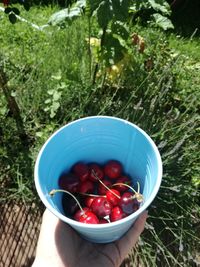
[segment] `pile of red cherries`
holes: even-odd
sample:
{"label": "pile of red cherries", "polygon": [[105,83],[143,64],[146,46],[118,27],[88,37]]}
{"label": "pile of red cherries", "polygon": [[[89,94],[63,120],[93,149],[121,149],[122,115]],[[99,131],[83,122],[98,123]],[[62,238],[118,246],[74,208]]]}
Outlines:
{"label": "pile of red cherries", "polygon": [[63,192],[62,205],[66,216],[80,222],[88,224],[101,224],[115,222],[128,216],[139,209],[140,205],[143,200],[143,196],[140,192],[140,186],[138,182],[137,192],[132,186],[132,181],[130,177],[124,173],[122,164],[116,160],[110,160],[103,165],[96,163],[90,163],[78,162],[74,164],[69,172],[64,173],[60,176],[58,181],[59,185],[59,189],[53,189],[50,193],[51,196],[58,192]]}

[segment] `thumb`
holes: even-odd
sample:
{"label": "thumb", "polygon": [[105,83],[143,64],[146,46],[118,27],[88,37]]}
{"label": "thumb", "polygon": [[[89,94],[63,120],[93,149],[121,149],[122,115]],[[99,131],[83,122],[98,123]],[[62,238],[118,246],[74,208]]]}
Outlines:
{"label": "thumb", "polygon": [[116,241],[117,244],[120,252],[121,259],[124,259],[128,254],[132,247],[134,247],[144,229],[145,224],[148,214],[147,210],[146,212],[145,210],[135,222],[134,224],[131,228],[120,240]]}

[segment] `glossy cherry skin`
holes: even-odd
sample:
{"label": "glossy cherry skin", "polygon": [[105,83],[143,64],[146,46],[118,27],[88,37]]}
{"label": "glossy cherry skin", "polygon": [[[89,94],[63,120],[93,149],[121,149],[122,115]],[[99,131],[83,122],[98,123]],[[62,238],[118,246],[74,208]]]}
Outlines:
{"label": "glossy cherry skin", "polygon": [[81,193],[93,193],[94,191],[94,183],[88,180],[85,181],[80,183],[78,188],[78,192]]}
{"label": "glossy cherry skin", "polygon": [[90,196],[88,196],[84,198],[84,203],[86,207],[90,208],[93,201],[96,197]]}
{"label": "glossy cherry skin", "polygon": [[[100,167],[101,166],[95,163],[91,163],[90,165],[89,163],[89,168],[90,172],[89,175],[89,179],[94,182],[98,181],[99,178],[101,181],[104,177],[104,174],[103,169]],[[98,176],[98,179],[97,178]]]}
{"label": "glossy cherry skin", "polygon": [[90,207],[91,207],[91,209],[98,217],[102,218],[110,214],[111,212],[112,206],[110,202],[104,197],[96,197],[93,201]]}
{"label": "glossy cherry skin", "polygon": [[110,215],[109,218],[110,216],[110,221],[113,222],[120,220],[126,217],[126,216],[123,211],[119,206],[115,206],[112,210]]}
{"label": "glossy cherry skin", "polygon": [[107,200],[114,206],[117,206],[119,204],[121,196],[120,198],[120,194],[119,191],[118,191],[114,189],[110,189],[112,190],[107,190],[106,195]]}
{"label": "glossy cherry skin", "polygon": [[107,219],[103,218],[99,220],[99,224],[109,223],[109,221]]}
{"label": "glossy cherry skin", "polygon": [[87,166],[88,165],[81,162],[79,162],[77,163],[72,167],[72,171],[79,177],[80,181],[82,181],[82,182],[87,180],[89,176],[89,167]]}
{"label": "glossy cherry skin", "polygon": [[84,207],[82,210],[80,209],[77,211],[76,212],[74,215],[74,219],[77,221],[79,221],[80,217],[86,213],[87,211],[91,211],[90,210],[88,207]]}
{"label": "glossy cherry skin", "polygon": [[98,186],[97,191],[99,195],[106,195],[106,192],[109,190],[103,185],[105,185],[109,188],[111,188],[112,184],[111,181],[103,179],[103,181],[102,179],[103,184],[99,183]]}
{"label": "glossy cherry skin", "polygon": [[121,197],[121,199],[119,205],[126,214],[130,214],[134,212],[136,207],[134,206],[138,203],[137,201],[134,197],[134,193],[132,192],[124,192]]}
{"label": "glossy cherry skin", "polygon": [[92,212],[90,211],[86,211],[85,213],[81,215],[78,221],[83,223],[90,224],[99,224],[99,220],[97,216]]}
{"label": "glossy cherry skin", "polygon": [[[126,185],[131,185],[131,179],[127,176],[123,175],[125,176],[120,176],[116,181],[115,183],[118,184],[116,183],[128,184]],[[120,192],[123,192],[128,190],[128,187],[124,185],[117,185],[113,187]]]}
{"label": "glossy cherry skin", "polygon": [[122,167],[121,163],[115,160],[111,160],[107,162],[104,167],[104,171],[105,175],[111,179],[116,179],[121,175],[122,171]]}
{"label": "glossy cherry skin", "polygon": [[[62,199],[62,205],[64,212],[66,216],[73,216],[75,212],[79,209],[79,207],[77,203],[74,198],[67,194],[63,194]],[[75,195],[75,196],[79,201],[79,195]]]}
{"label": "glossy cherry skin", "polygon": [[79,183],[80,183],[79,179],[75,174],[71,173],[63,173],[59,178],[59,179],[58,183],[60,188],[64,190],[66,190],[72,193],[74,193],[78,192]]}

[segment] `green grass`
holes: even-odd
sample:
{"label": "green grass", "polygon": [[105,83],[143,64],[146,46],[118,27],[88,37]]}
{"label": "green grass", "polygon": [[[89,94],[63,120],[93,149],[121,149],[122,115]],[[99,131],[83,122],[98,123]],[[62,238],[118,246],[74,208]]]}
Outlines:
{"label": "green grass", "polygon": [[[164,169],[163,180],[158,196],[150,207],[147,228],[143,235],[139,245],[130,257],[137,267],[139,263],[143,266],[195,266],[195,262],[200,239],[198,228],[200,218],[199,195],[199,108],[200,91],[199,62],[200,56],[198,46],[199,39],[185,39],[172,34],[165,34],[153,28],[142,28],[136,25],[133,30],[145,38],[146,49],[144,54],[139,54],[136,47],[131,47],[132,51],[129,60],[128,67],[116,81],[107,80],[104,85],[100,76],[96,85],[91,85],[89,73],[89,57],[85,39],[88,35],[87,22],[82,18],[73,23],[70,27],[64,28],[49,27],[42,31],[38,31],[23,21],[11,26],[5,16],[1,16],[0,38],[1,48],[1,62],[8,79],[8,85],[19,106],[22,119],[28,138],[28,146],[23,143],[19,135],[17,124],[8,108],[4,95],[0,93],[0,162],[1,202],[11,198],[19,198],[26,202],[33,201],[39,201],[33,184],[33,172],[34,164],[38,151],[49,135],[66,123],[81,117],[95,115],[106,115],[117,116],[131,121],[143,128],[155,141],[161,153]],[[50,15],[59,7],[33,7],[29,13],[22,11],[21,16],[38,25],[46,24]],[[148,72],[145,68],[145,61],[150,59],[153,67]]]}

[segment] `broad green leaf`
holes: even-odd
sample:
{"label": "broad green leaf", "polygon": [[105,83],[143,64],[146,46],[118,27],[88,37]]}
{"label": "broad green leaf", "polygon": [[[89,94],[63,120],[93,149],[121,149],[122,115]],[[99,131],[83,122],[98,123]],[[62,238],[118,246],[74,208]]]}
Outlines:
{"label": "broad green leaf", "polygon": [[17,20],[17,18],[15,14],[14,13],[10,13],[9,15],[9,19],[12,24],[15,24]]}
{"label": "broad green leaf", "polygon": [[165,15],[170,15],[171,11],[170,13],[170,6],[166,1],[162,0],[148,0],[148,1],[151,6],[155,11],[160,12]]}
{"label": "broad green leaf", "polygon": [[112,0],[112,7],[115,18],[117,20],[123,21],[127,21],[128,14],[130,2],[130,0]]}
{"label": "broad green leaf", "polygon": [[104,49],[104,54],[106,65],[109,66],[117,63],[124,57],[125,49],[121,44],[118,39],[113,36],[112,33],[108,33],[106,36],[104,45],[105,51]]}
{"label": "broad green leaf", "polygon": [[16,15],[20,15],[20,12],[18,8],[14,7],[13,6],[12,10]]}
{"label": "broad green leaf", "polygon": [[171,21],[171,20],[166,17],[161,15],[162,14],[156,13],[152,15],[155,21],[156,25],[163,29],[163,30],[174,29],[174,27]]}
{"label": "broad green leaf", "polygon": [[6,7],[4,11],[6,13],[4,14],[9,14],[12,10],[12,8],[10,7]]}
{"label": "broad green leaf", "polygon": [[74,7],[70,8],[66,8],[53,14],[50,18],[48,22],[48,24],[50,24],[54,26],[62,23],[67,20],[71,21],[82,15],[82,4],[81,6],[79,0]]}
{"label": "broad green leaf", "polygon": [[97,11],[97,15],[98,23],[101,28],[105,28],[111,20],[113,16],[113,12],[110,0],[105,0],[107,1],[102,1]]}
{"label": "broad green leaf", "polygon": [[86,0],[79,0],[76,2],[76,6],[81,8],[85,8],[86,6]]}
{"label": "broad green leaf", "polygon": [[111,29],[112,33],[119,36],[125,40],[127,40],[129,37],[129,33],[127,28],[123,23],[119,21],[116,21],[112,23]]}
{"label": "broad green leaf", "polygon": [[90,15],[94,15],[92,14],[99,8],[100,4],[101,4],[105,1],[101,0],[87,0],[87,3],[86,8],[90,13]]}

